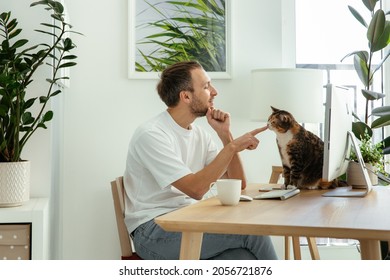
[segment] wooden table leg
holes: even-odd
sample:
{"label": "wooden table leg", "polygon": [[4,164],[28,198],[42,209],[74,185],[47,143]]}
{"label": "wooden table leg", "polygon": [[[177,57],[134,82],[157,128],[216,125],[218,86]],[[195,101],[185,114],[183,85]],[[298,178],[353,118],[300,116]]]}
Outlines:
{"label": "wooden table leg", "polygon": [[296,260],[300,260],[302,259],[301,254],[300,243],[299,236],[292,236],[293,252],[295,261]]}
{"label": "wooden table leg", "polygon": [[182,235],[180,253],[180,259],[183,260],[198,260],[200,259],[200,255],[203,236],[203,233],[195,232],[183,232]]}
{"label": "wooden table leg", "polygon": [[380,244],[378,240],[372,240],[362,239],[364,240],[359,240],[360,243],[361,257],[362,260],[381,260]]}
{"label": "wooden table leg", "polygon": [[284,237],[285,241],[285,246],[284,244],[285,252],[285,260],[290,260],[290,236],[286,236]]}
{"label": "wooden table leg", "polygon": [[320,258],[318,248],[316,242],[316,238],[312,237],[307,237],[308,244],[312,260],[320,260]]}

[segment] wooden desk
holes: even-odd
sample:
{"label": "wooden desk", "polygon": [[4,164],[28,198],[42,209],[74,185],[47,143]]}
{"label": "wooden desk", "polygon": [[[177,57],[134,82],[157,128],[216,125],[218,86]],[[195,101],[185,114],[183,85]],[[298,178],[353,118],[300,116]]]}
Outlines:
{"label": "wooden desk", "polygon": [[[180,259],[199,259],[203,233],[223,233],[236,234],[289,236],[306,236],[356,239],[360,241],[361,259],[381,259],[379,240],[390,240],[390,220],[388,216],[390,207],[390,187],[374,187],[371,193],[364,198],[321,197],[323,190],[311,190],[303,191],[296,196],[284,201],[276,200],[254,200],[250,202],[241,202],[236,206],[222,206],[217,198],[213,197],[156,218],[155,220],[164,230],[182,232]],[[267,184],[250,184],[243,193],[250,195],[258,194],[259,187]]]}

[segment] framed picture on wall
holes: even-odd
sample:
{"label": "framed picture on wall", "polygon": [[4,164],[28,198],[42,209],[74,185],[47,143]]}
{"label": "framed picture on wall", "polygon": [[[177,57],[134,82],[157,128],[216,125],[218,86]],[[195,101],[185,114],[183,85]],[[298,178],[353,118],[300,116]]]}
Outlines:
{"label": "framed picture on wall", "polygon": [[200,62],[212,79],[231,79],[231,58],[230,54],[231,40],[230,36],[231,0],[217,0],[213,1],[203,0],[177,0],[173,1],[161,0],[128,0],[129,14],[128,75],[130,79],[153,79],[158,78],[158,74],[169,65],[179,61],[188,60],[196,60]]}

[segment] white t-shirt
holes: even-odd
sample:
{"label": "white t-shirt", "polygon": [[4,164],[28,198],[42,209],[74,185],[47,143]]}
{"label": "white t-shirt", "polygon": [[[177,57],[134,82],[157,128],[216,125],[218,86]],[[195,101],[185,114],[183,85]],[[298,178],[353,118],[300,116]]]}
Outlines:
{"label": "white t-shirt", "polygon": [[218,153],[218,148],[208,133],[196,125],[192,125],[190,130],[182,128],[172,118],[168,112],[164,111],[137,129],[130,142],[124,176],[124,184],[127,195],[126,199],[125,222],[130,233],[140,225],[160,215],[195,202],[196,201],[171,185],[175,181],[189,174],[198,172],[211,162]]}

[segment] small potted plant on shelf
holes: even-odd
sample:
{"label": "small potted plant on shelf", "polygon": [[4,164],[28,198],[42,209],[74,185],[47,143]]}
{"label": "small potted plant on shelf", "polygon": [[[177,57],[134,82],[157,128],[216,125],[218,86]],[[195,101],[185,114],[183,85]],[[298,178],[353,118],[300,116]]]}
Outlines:
{"label": "small potted plant on shelf", "polygon": [[[71,27],[65,20],[64,7],[60,2],[47,0],[34,2],[29,6],[43,5],[47,11],[51,12],[52,23],[41,23],[43,29],[34,31],[48,35],[50,43],[42,43],[28,47],[28,40],[20,37],[23,29],[18,28],[18,20],[11,17],[11,12],[0,12],[0,151],[0,207],[21,205],[29,199],[29,172],[30,164],[28,160],[23,160],[22,155],[23,150],[33,134],[39,129],[47,129],[46,124],[53,119],[53,111],[47,109],[48,102],[62,91],[58,85],[58,81],[69,78],[62,75],[62,69],[76,65],[76,56],[69,53],[76,47],[68,35]],[[46,80],[47,90],[40,94],[29,93],[29,88],[38,69],[49,66],[51,74]]]}
{"label": "small potted plant on shelf", "polygon": [[[361,91],[366,101],[365,108],[364,120],[360,120],[358,116],[354,114],[356,121],[353,123],[352,130],[355,135],[361,142],[360,149],[364,158],[365,162],[372,163],[379,168],[380,171],[384,171],[383,154],[390,154],[390,137],[383,139],[376,144],[373,144],[372,135],[373,137],[373,129],[384,127],[390,124],[390,106],[381,106],[369,111],[371,101],[382,99],[385,95],[384,93],[372,91],[372,87],[374,78],[374,74],[380,71],[390,54],[390,50],[384,51],[386,47],[390,44],[390,22],[386,18],[389,14],[380,8],[378,4],[379,0],[362,0],[363,4],[368,10],[371,16],[369,24],[357,10],[350,6],[347,6],[357,21],[365,27],[367,40],[368,49],[355,51],[345,56],[342,61],[346,58],[353,56],[354,67],[364,87]],[[381,59],[377,65],[373,63],[375,55]],[[377,118],[372,121],[370,119],[370,115]]]}

